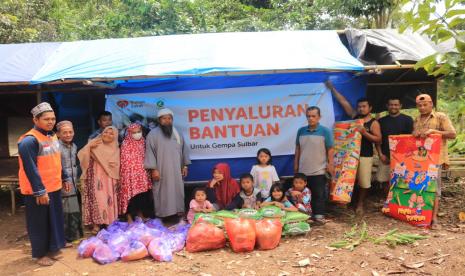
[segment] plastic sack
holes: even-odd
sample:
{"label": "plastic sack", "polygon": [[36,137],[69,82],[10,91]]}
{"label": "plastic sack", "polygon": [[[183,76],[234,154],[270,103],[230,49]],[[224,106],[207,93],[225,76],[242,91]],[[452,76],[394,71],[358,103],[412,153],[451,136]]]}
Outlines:
{"label": "plastic sack", "polygon": [[267,218],[279,218],[285,216],[286,212],[284,211],[280,208],[276,206],[265,206],[261,208],[259,212],[260,212],[261,216]]}
{"label": "plastic sack", "polygon": [[158,219],[151,219],[146,222],[145,225],[150,228],[157,229],[163,231],[168,231],[168,229],[164,226],[162,220],[157,218]]}
{"label": "plastic sack", "polygon": [[306,214],[299,212],[286,212],[286,214],[282,219],[282,223],[285,224],[295,222],[307,221],[310,217]]}
{"label": "plastic sack", "polygon": [[94,252],[92,256],[95,261],[101,264],[106,264],[114,262],[118,260],[119,256],[119,254],[115,252],[107,245],[102,243],[102,244],[97,247]]}
{"label": "plastic sack", "polygon": [[212,224],[199,222],[191,227],[187,235],[186,248],[187,252],[196,252],[212,250],[219,249],[225,247],[226,241],[223,230],[217,227]]}
{"label": "plastic sack", "polygon": [[143,232],[138,235],[138,241],[142,242],[146,247],[148,247],[150,243],[154,238],[161,237],[166,234],[163,231],[153,228],[154,229],[147,227],[146,228]]}
{"label": "plastic sack", "polygon": [[231,211],[227,210],[221,210],[216,212],[210,213],[216,217],[223,219],[228,218],[232,218],[232,219],[240,217],[237,214]]}
{"label": "plastic sack", "polygon": [[150,243],[148,249],[149,254],[156,260],[159,261],[164,262],[168,262],[172,261],[172,253],[170,244],[165,240],[161,238],[154,238]]}
{"label": "plastic sack", "polygon": [[110,235],[109,241],[108,239],[108,244],[112,249],[112,250],[121,255],[130,244],[130,240],[128,235],[124,233],[118,233],[120,232],[113,234]]}
{"label": "plastic sack", "polygon": [[283,235],[299,235],[308,233],[310,230],[311,229],[309,224],[306,222],[303,221],[299,222],[295,222],[289,223],[284,225],[283,230]]}
{"label": "plastic sack", "polygon": [[103,244],[103,242],[99,239],[96,237],[91,237],[88,239],[84,240],[79,244],[78,249],[78,255],[83,258],[88,258],[92,256],[94,252],[97,247]]}
{"label": "plastic sack", "polygon": [[255,220],[251,219],[240,218],[236,219],[225,219],[225,225],[226,231],[230,241],[231,247],[234,252],[249,252],[253,250],[255,245],[256,236],[255,225]]}
{"label": "plastic sack", "polygon": [[264,250],[268,250],[276,248],[279,244],[281,238],[282,230],[282,225],[279,219],[264,219],[256,222],[256,240],[258,249]]}
{"label": "plastic sack", "polygon": [[245,209],[241,209],[237,210],[237,213],[240,218],[246,218],[253,219],[257,220],[262,218],[260,213],[257,210],[249,208],[243,208]]}
{"label": "plastic sack", "polygon": [[219,227],[223,227],[224,225],[224,223],[222,219],[217,217],[212,214],[201,213],[197,213],[194,217],[193,224],[195,224],[199,222],[203,222],[212,224]]}
{"label": "plastic sack", "polygon": [[124,251],[121,255],[122,262],[123,261],[132,261],[142,259],[148,256],[148,251],[145,245],[139,241],[133,241]]}

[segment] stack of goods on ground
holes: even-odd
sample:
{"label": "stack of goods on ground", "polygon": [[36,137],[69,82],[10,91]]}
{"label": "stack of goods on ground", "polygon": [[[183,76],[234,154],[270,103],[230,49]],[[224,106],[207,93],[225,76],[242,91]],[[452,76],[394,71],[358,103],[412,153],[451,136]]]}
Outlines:
{"label": "stack of goods on ground", "polygon": [[169,228],[166,228],[159,219],[150,220],[145,223],[138,218],[134,223],[130,224],[123,222],[116,221],[105,229],[100,230],[97,236],[82,241],[78,248],[79,257],[86,258],[92,257],[97,262],[101,264],[106,264],[114,262],[120,259],[123,261],[130,261],[142,259],[150,255],[157,261],[171,261],[173,252],[181,251],[185,247],[185,242],[190,225],[182,223]]}
{"label": "stack of goods on ground", "polygon": [[220,211],[207,214],[200,213],[196,215],[193,224],[188,233],[186,244],[186,250],[189,252],[197,252],[224,248],[228,239],[231,249],[235,252],[248,252],[253,251],[255,247],[260,250],[268,250],[276,248],[279,244],[282,235],[294,235],[305,234],[310,231],[310,226],[308,223],[309,216],[299,212],[286,212],[275,206],[267,206],[259,210],[249,209],[243,209],[234,211]]}
{"label": "stack of goods on ground", "polygon": [[391,170],[390,190],[382,210],[383,213],[416,226],[426,227],[431,225],[432,215],[436,193],[438,188],[439,170],[439,163],[441,144],[441,135],[431,135],[426,138],[417,138],[411,135],[396,135],[394,136],[389,136],[389,141],[391,160],[390,166]]}
{"label": "stack of goods on ground", "polygon": [[330,199],[331,201],[343,204],[347,204],[351,202],[359,159],[361,142],[362,137],[360,133],[357,129],[357,126],[363,124],[363,120],[353,120],[349,121],[336,122],[334,126],[334,164],[335,174],[331,181],[330,190]]}
{"label": "stack of goods on ground", "polygon": [[206,214],[202,213],[196,215],[193,225],[180,223],[169,228],[165,227],[159,219],[155,219],[144,222],[138,218],[133,224],[116,221],[105,229],[100,230],[98,234],[81,242],[78,248],[78,255],[83,258],[92,258],[100,264],[108,264],[118,260],[131,261],[142,259],[151,255],[154,260],[167,262],[172,260],[173,253],[180,251],[186,246],[187,252],[197,252],[224,248],[229,240],[230,246],[234,252],[250,252],[256,248],[260,250],[268,250],[276,248],[279,244],[282,235],[296,235],[309,233],[310,229],[308,222],[309,216],[299,212],[285,212],[275,206],[267,206],[259,210],[249,209],[243,209],[234,211],[220,211]]}

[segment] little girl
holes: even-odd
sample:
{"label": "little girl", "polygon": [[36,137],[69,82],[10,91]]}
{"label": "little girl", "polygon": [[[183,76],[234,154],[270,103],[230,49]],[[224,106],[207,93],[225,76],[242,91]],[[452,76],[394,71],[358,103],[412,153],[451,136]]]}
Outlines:
{"label": "little girl", "polygon": [[215,209],[221,209],[225,208],[240,191],[240,187],[236,181],[236,180],[231,177],[230,166],[226,163],[218,163],[213,170],[213,179],[211,179],[207,185],[206,189],[207,195],[208,200],[215,206]]}
{"label": "little girl", "polygon": [[271,195],[263,202],[262,202],[261,206],[269,206],[273,205],[278,207],[285,211],[298,211],[298,209],[289,201],[285,195],[282,185],[280,183],[276,183],[271,186],[269,193]]}
{"label": "little girl", "polygon": [[203,188],[198,188],[194,190],[194,198],[190,201],[189,208],[190,208],[187,217],[188,221],[191,225],[193,220],[196,213],[208,213],[214,211],[213,205],[206,199],[207,195],[206,194],[206,190]]}
{"label": "little girl", "polygon": [[253,166],[250,173],[254,179],[254,184],[255,188],[262,190],[261,191],[262,198],[267,198],[270,196],[269,192],[271,187],[273,183],[279,182],[279,178],[276,171],[275,167],[271,164],[272,158],[271,154],[269,149],[265,148],[260,148],[257,153],[257,164]]}

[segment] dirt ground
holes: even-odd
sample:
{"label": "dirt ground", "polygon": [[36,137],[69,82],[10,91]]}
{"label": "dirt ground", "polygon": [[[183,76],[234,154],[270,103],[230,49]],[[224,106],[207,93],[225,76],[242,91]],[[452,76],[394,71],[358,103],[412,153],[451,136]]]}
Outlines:
{"label": "dirt ground", "polygon": [[[345,249],[332,249],[327,246],[332,242],[341,239],[344,233],[356,222],[351,210],[334,208],[328,224],[315,228],[306,236],[283,238],[278,248],[268,251],[256,251],[245,254],[235,254],[228,248],[209,252],[191,253],[184,251],[177,253],[172,263],[160,263],[149,259],[128,263],[118,262],[102,266],[89,259],[78,259],[76,247],[63,250],[63,258],[50,267],[42,268],[35,264],[30,257],[30,245],[25,232],[24,211],[22,207],[14,217],[8,212],[9,201],[7,197],[2,197],[0,215],[0,275],[198,275],[202,276],[213,275],[356,275],[439,275],[451,274],[463,275],[465,271],[465,242],[464,238],[465,224],[459,224],[458,213],[465,210],[465,196],[463,180],[447,184],[443,192],[440,220],[443,230],[434,231],[419,229],[402,222],[383,216],[380,212],[381,203],[379,198],[372,197],[364,219],[368,225],[369,235],[376,236],[398,227],[402,232],[423,234],[429,237],[411,245],[398,246],[391,248],[385,245],[376,245],[371,242],[366,242],[357,247],[351,252]],[[309,264],[299,268],[299,261],[309,259]],[[411,262],[417,262],[416,268],[406,268]]]}

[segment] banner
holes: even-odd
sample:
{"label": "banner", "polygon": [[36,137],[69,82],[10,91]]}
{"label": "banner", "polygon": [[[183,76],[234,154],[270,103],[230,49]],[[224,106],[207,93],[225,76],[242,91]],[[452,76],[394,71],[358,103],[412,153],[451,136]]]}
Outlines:
{"label": "banner", "polygon": [[259,149],[265,147],[270,149],[273,155],[289,155],[295,152],[295,139],[298,128],[307,124],[305,111],[308,106],[317,105],[321,110],[321,124],[331,128],[334,122],[334,114],[331,93],[323,83],[307,83],[303,84],[295,84],[200,90],[107,95],[106,110],[113,112],[113,124],[121,130],[132,122],[138,121],[150,128],[156,127],[156,115],[159,109],[166,107],[174,111],[174,124],[189,145],[191,160],[248,157],[254,157]]}
{"label": "banner", "polygon": [[362,137],[360,133],[357,129],[357,125],[363,124],[363,120],[352,120],[350,121],[336,122],[334,126],[334,160],[335,174],[332,180],[330,188],[330,200],[336,202],[346,204],[351,202],[359,161],[361,142]]}
{"label": "banner", "polygon": [[441,145],[441,135],[431,135],[425,139],[416,138],[411,135],[395,135],[389,137],[389,143],[391,155],[391,171],[390,190],[382,210],[382,212],[397,219],[402,220],[414,225],[421,226],[429,226],[431,223],[435,197],[438,188],[437,181],[439,177],[439,161]]}

